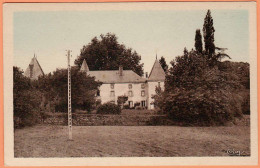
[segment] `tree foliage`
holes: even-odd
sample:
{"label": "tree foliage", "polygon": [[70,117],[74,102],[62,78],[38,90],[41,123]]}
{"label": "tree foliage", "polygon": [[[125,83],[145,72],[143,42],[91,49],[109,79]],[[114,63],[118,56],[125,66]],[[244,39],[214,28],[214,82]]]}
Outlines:
{"label": "tree foliage", "polygon": [[197,52],[202,53],[203,50],[202,37],[200,30],[201,29],[197,29],[196,31],[195,38],[195,48]]}
{"label": "tree foliage", "polygon": [[155,97],[155,103],[161,110],[163,112],[168,115],[170,119],[192,125],[222,125],[231,120],[242,115],[242,109],[243,97],[236,91],[241,89],[242,85],[235,79],[239,78],[234,74],[226,73],[220,70],[218,66],[209,66],[208,60],[205,56],[194,51],[190,51],[182,56],[177,57],[171,64],[172,65],[166,76],[165,87],[165,92],[158,89],[156,90],[157,94]]}
{"label": "tree foliage", "polygon": [[204,20],[203,31],[204,40],[205,46],[205,51],[208,57],[211,58],[211,57],[215,52],[214,35],[215,30],[213,24],[213,19],[211,15],[211,11],[209,10],[208,9],[206,16]]}
{"label": "tree foliage", "polygon": [[[55,111],[66,112],[68,104],[67,99],[68,101],[68,96],[67,73],[68,73],[67,69],[58,69],[52,73],[54,74],[49,74],[38,79],[37,84],[38,89],[43,92],[48,102],[52,102],[54,107]],[[76,66],[71,69],[71,88],[72,110],[79,109],[90,111],[94,107],[95,103],[95,97],[98,86],[100,86],[101,83],[95,81],[93,77],[86,76],[85,72],[80,72]]]}
{"label": "tree foliage", "polygon": [[108,102],[110,103],[105,103],[99,106],[97,110],[97,114],[119,114],[121,113],[121,109],[120,106],[113,103]]}
{"label": "tree foliage", "polygon": [[14,125],[16,129],[18,127],[31,126],[37,123],[39,118],[40,112],[41,97],[41,93],[33,87],[33,86],[30,81],[30,79],[24,76],[22,71],[17,67],[13,67],[13,97],[14,117]]}
{"label": "tree foliage", "polygon": [[122,95],[123,96],[118,96],[117,102],[120,107],[123,108],[123,105],[127,102],[128,98],[128,96]]}
{"label": "tree foliage", "polygon": [[96,37],[94,37],[88,45],[83,46],[83,47],[80,54],[74,63],[78,66],[80,67],[85,58],[90,69],[91,70],[116,70],[118,69],[121,64],[125,70],[132,70],[142,77],[143,73],[143,64],[140,63],[141,59],[141,56],[135,51],[134,51],[130,48],[126,48],[126,46],[118,43],[118,39],[115,34],[108,33],[105,35],[100,34],[100,40]]}
{"label": "tree foliage", "polygon": [[159,61],[160,64],[164,71],[165,72],[167,72],[168,68],[168,66],[164,57],[162,56]]}

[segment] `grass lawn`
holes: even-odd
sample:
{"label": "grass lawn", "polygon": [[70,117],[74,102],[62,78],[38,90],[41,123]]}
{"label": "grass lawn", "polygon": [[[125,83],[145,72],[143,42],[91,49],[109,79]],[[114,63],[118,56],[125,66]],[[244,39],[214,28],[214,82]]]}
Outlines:
{"label": "grass lawn", "polygon": [[114,157],[149,156],[163,157],[170,156],[227,156],[227,150],[238,150],[249,156],[250,154],[250,126],[214,127],[188,127],[166,126],[73,126],[73,141],[68,141],[67,130],[67,126],[35,126],[30,128],[18,129],[15,132],[15,136],[14,147],[15,157],[79,157],[110,156]]}

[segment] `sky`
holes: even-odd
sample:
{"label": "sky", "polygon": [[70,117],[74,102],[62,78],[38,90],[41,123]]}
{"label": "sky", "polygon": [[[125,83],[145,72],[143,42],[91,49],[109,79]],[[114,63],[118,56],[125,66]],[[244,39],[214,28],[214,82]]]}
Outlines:
{"label": "sky", "polygon": [[[207,9],[203,10],[154,10],[122,11],[118,10],[104,11],[31,11],[15,12],[13,17],[14,37],[14,65],[19,67],[25,71],[29,64],[35,53],[40,64],[45,74],[55,71],[58,68],[67,68],[66,50],[72,50],[71,65],[79,54],[82,47],[90,43],[91,39],[102,34],[111,33],[115,33],[118,38],[118,42],[126,46],[131,48],[141,55],[141,62],[144,63],[144,72],[150,72],[156,57],[156,52],[159,58],[164,55],[168,64],[177,56],[182,55],[185,46],[189,51],[194,47],[195,29],[202,29]],[[214,21],[215,35],[215,46],[229,49],[225,52],[230,55],[233,61],[249,62],[249,35],[248,10],[210,10]]]}

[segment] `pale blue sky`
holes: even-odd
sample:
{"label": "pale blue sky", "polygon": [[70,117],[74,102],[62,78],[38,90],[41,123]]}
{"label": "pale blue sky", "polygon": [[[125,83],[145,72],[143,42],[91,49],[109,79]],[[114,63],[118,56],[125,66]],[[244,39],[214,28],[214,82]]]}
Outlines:
{"label": "pale blue sky", "polygon": [[[16,12],[14,15],[14,65],[18,66],[25,70],[30,62],[35,52],[44,72],[48,73],[53,71],[57,68],[65,68],[67,65],[65,54],[67,49],[71,49],[73,57],[71,63],[74,64],[74,60],[79,53],[82,47],[90,42],[92,38],[108,32],[114,33],[118,36],[118,41],[135,50],[141,55],[145,72],[150,72],[155,59],[156,51],[159,57],[163,55],[168,63],[177,56],[182,54],[184,46],[189,50],[194,47],[194,40],[196,28],[202,29],[204,20],[207,10],[181,11],[159,10],[157,11],[153,10],[149,11],[145,10],[141,11],[77,11],[30,12]],[[249,44],[248,11],[244,10],[211,10],[214,21],[215,33],[215,46],[228,48],[227,53],[232,57],[232,61],[238,61],[249,62]]]}

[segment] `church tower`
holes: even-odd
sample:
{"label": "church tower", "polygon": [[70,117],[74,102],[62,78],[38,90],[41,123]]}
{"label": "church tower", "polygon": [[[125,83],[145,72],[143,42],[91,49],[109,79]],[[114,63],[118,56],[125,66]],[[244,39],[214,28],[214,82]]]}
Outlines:
{"label": "church tower", "polygon": [[80,71],[88,73],[89,72],[89,68],[87,64],[85,59],[84,59],[80,69]]}
{"label": "church tower", "polygon": [[34,53],[34,56],[31,61],[26,70],[24,74],[27,78],[28,77],[33,80],[37,80],[39,76],[44,75],[44,73]]}

